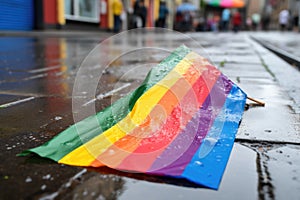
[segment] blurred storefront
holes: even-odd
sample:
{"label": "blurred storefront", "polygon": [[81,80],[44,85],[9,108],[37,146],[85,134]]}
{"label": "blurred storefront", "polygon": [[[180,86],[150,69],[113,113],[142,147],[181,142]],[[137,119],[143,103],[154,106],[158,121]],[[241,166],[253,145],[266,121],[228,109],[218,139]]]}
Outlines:
{"label": "blurred storefront", "polygon": [[299,16],[300,8],[300,0],[266,0],[266,4],[265,7],[268,8],[269,8],[271,17],[270,28],[273,29],[278,29],[279,27],[279,13],[283,10],[285,9],[288,10],[290,15],[291,21],[288,28],[292,30],[292,26],[293,22],[292,21],[293,17],[298,16]]}
{"label": "blurred storefront", "polygon": [[[245,30],[247,27],[247,19],[249,16],[249,10],[251,10],[251,12],[255,13],[257,12],[257,8],[259,8],[262,3],[261,2],[265,0],[236,0],[232,1],[222,0],[201,0],[201,6],[202,12],[201,10],[202,24],[204,21],[205,25],[200,30],[208,31],[212,30],[213,31],[227,31],[233,29],[232,21],[234,14],[238,12],[240,14],[241,18],[241,24],[239,25],[240,29]],[[230,15],[229,16],[229,21],[228,19],[226,20],[227,26],[226,26],[222,23],[224,23],[222,19],[222,14],[225,9],[229,10]]]}
{"label": "blurred storefront", "polygon": [[86,22],[90,22],[99,23],[100,19],[99,12],[99,1],[97,0],[88,0],[90,1],[82,0],[64,0],[65,6],[64,4],[65,10],[64,8],[65,14],[65,18],[69,20],[73,20]]}
{"label": "blurred storefront", "polygon": [[68,28],[73,26],[71,25],[77,25],[78,29],[83,27],[90,28],[108,28],[108,20],[109,10],[107,6],[110,0],[0,0],[0,30],[32,30],[55,29]]}
{"label": "blurred storefront", "polygon": [[[74,29],[81,30],[85,29],[106,30],[111,30],[113,27],[112,0],[0,0],[0,30],[34,30],[57,29]],[[147,14],[146,27],[151,27],[155,26],[155,22],[158,18],[159,12],[160,1],[165,1],[169,11],[169,15],[167,19],[167,28],[173,28],[173,21],[177,6],[181,4],[184,0],[145,0],[145,5],[147,9]],[[129,28],[129,21],[133,13],[134,4],[137,0],[122,0],[124,7],[124,14],[122,15],[123,23],[123,30]],[[199,8],[200,4],[200,0],[191,0],[190,2]]]}
{"label": "blurred storefront", "polygon": [[[106,7],[105,1],[95,0],[64,0],[62,6],[57,8],[60,9],[64,10],[64,17],[66,21],[64,28],[69,29],[99,29],[101,26],[101,17],[105,17],[107,13],[101,16],[100,10],[101,11],[103,11],[104,8],[101,9],[101,5]],[[105,26],[102,28],[106,28]]]}
{"label": "blurred storefront", "polygon": [[34,27],[34,1],[32,0],[18,0],[20,1],[12,0],[1,0],[0,3],[0,30],[32,30]]}

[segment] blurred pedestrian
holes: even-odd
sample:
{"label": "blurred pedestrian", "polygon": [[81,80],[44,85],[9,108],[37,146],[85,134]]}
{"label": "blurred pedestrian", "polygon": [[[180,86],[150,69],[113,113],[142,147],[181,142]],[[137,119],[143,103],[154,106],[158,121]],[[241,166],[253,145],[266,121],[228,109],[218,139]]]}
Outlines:
{"label": "blurred pedestrian", "polygon": [[297,10],[294,14],[293,19],[293,29],[294,31],[298,31],[299,21],[299,16]]}
{"label": "blurred pedestrian", "polygon": [[183,0],[181,4],[177,7],[176,14],[176,21],[174,22],[175,26],[179,31],[184,32],[193,30],[193,19],[195,15],[195,12],[197,8],[191,2],[190,4],[190,0]]}
{"label": "blurred pedestrian", "polygon": [[246,20],[246,30],[251,30],[252,26],[252,20],[250,16],[248,16]]}
{"label": "blurred pedestrian", "polygon": [[221,21],[221,29],[224,31],[228,31],[229,24],[230,20],[230,14],[231,16],[230,10],[226,8],[226,10],[225,8],[222,12]]}
{"label": "blurred pedestrian", "polygon": [[143,29],[146,25],[147,12],[147,8],[145,6],[144,0],[136,0],[135,4],[134,5],[135,24],[135,28],[138,28],[143,27]]}
{"label": "blurred pedestrian", "polygon": [[217,13],[214,13],[213,17],[212,18],[212,31],[214,32],[218,32],[219,31],[220,17]]}
{"label": "blurred pedestrian", "polygon": [[204,17],[200,17],[198,23],[196,27],[196,31],[207,31],[207,25]]}
{"label": "blurred pedestrian", "polygon": [[252,30],[256,31],[258,26],[259,26],[261,18],[259,14],[258,13],[254,13],[254,15],[253,13],[251,17],[252,21]]}
{"label": "blurred pedestrian", "polygon": [[242,20],[241,15],[239,11],[235,11],[235,12],[232,19],[233,29],[234,32],[237,33],[239,31],[241,23],[242,23]]}
{"label": "blurred pedestrian", "polygon": [[121,15],[123,11],[123,5],[121,0],[114,0],[112,6],[113,13],[114,17],[114,26],[113,30],[116,34],[117,33],[120,31],[121,27]]}
{"label": "blurred pedestrian", "polygon": [[213,14],[211,13],[209,13],[207,17],[206,23],[207,25],[207,31],[212,31],[213,29],[213,22],[214,24],[213,19]]}
{"label": "blurred pedestrian", "polygon": [[159,11],[159,15],[156,25],[158,27],[165,28],[166,26],[166,20],[168,16],[169,12],[168,8],[167,8],[165,0],[161,0],[160,3]]}
{"label": "blurred pedestrian", "polygon": [[279,22],[281,30],[282,31],[284,31],[287,27],[288,29],[288,24],[290,16],[289,15],[289,11],[285,9],[286,10],[282,10],[279,14]]}
{"label": "blurred pedestrian", "polygon": [[262,29],[266,31],[270,30],[269,29],[269,25],[271,20],[270,18],[270,15],[268,14],[263,14],[262,21]]}

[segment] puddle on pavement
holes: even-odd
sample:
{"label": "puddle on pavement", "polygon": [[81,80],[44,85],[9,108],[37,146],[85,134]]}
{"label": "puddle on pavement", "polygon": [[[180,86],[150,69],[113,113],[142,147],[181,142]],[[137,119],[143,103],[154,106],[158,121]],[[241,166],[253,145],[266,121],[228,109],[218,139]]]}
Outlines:
{"label": "puddle on pavement", "polygon": [[107,169],[103,171],[100,169],[98,173],[91,171],[82,170],[76,175],[64,184],[61,187],[57,192],[41,195],[37,195],[41,198],[51,198],[55,197],[59,199],[70,199],[74,198],[81,199],[134,199],[140,199],[142,195],[144,199],[194,199],[200,196],[206,199],[212,198],[215,199],[234,199],[238,196],[242,196],[246,199],[254,199],[258,198],[257,189],[258,178],[256,170],[256,153],[248,148],[239,144],[235,144],[225,172],[223,178],[222,182],[218,191],[208,189],[198,188],[192,183],[176,179],[156,178],[153,176],[149,176],[116,171]]}
{"label": "puddle on pavement", "polygon": [[49,194],[45,197],[55,196],[64,199],[65,197],[72,198],[77,198],[94,199],[98,198],[102,199],[140,199],[142,195],[143,199],[195,199],[200,197],[204,199],[234,199],[238,196],[242,196],[246,199],[254,199],[258,198],[257,189],[258,178],[256,170],[256,153],[248,148],[239,144],[235,144],[220,186],[218,191],[211,190],[209,189],[197,188],[191,183],[187,183],[183,181],[174,179],[173,180],[169,180],[162,178],[156,178],[152,176],[145,177],[143,175],[121,172],[122,176],[107,174],[110,170],[103,172],[100,170],[99,174],[95,172],[84,172],[81,177],[76,177],[80,180],[71,180],[70,182],[66,183],[69,187],[62,186],[58,192]]}
{"label": "puddle on pavement", "polygon": [[[1,37],[0,40],[0,96],[1,138],[8,138],[23,132],[38,132],[51,127],[57,134],[63,128],[71,124],[72,89],[76,71],[79,67],[83,59],[95,45],[99,43],[99,38],[93,38],[88,40],[67,38],[54,38],[11,37]],[[67,116],[63,123],[59,126],[53,125],[56,116]]]}
{"label": "puddle on pavement", "polygon": [[256,157],[256,153],[249,149],[239,144],[235,144],[231,155],[228,164],[218,191],[216,191],[205,189],[198,189],[161,184],[156,184],[148,182],[138,182],[132,179],[127,179],[125,186],[128,189],[121,195],[119,199],[138,199],[142,194],[145,199],[195,199],[200,197],[204,199],[234,199],[238,196],[242,196],[246,199],[257,199],[257,184],[258,180],[257,177],[255,161]]}
{"label": "puddle on pavement", "polygon": [[[0,110],[0,115],[5,119],[0,121],[2,130],[1,137],[7,137],[12,136],[18,132],[27,131],[39,131],[41,127],[50,127],[51,121],[54,117],[60,115],[62,116],[67,115],[70,119],[72,91],[73,85],[77,71],[82,61],[99,42],[100,38],[78,39],[67,38],[45,37],[38,38],[28,37],[2,37],[0,40],[0,71],[0,99],[1,105],[9,104],[14,105]],[[159,43],[159,38],[155,38],[155,35],[149,34],[146,39],[141,38],[136,41],[136,35],[127,35],[129,42],[125,40],[115,40],[105,43],[107,52],[105,54],[117,58],[110,65],[109,69],[102,75],[95,94],[89,96],[85,93],[79,94],[78,98],[86,98],[85,104],[97,95],[104,96],[100,101],[96,101],[97,112],[139,85],[153,65],[159,63],[169,52],[158,49],[148,49],[140,51],[133,51],[121,56],[120,56],[130,42],[135,44],[130,45],[141,47],[148,44]],[[98,76],[92,77],[95,73],[101,69],[95,65],[86,66],[89,71],[85,79],[89,79],[94,78],[98,80]],[[106,59],[99,60],[99,54],[95,54],[95,57],[91,57],[91,63],[103,63]],[[179,45],[176,41],[167,45],[170,49]],[[131,85],[119,91],[118,88],[129,83]],[[139,65],[139,62],[147,60],[146,64]],[[25,101],[27,98],[33,98],[29,101]],[[89,84],[84,87],[89,89]],[[114,93],[108,92],[118,90]],[[15,130],[11,132],[7,130]],[[24,101],[17,102],[24,99]]]}

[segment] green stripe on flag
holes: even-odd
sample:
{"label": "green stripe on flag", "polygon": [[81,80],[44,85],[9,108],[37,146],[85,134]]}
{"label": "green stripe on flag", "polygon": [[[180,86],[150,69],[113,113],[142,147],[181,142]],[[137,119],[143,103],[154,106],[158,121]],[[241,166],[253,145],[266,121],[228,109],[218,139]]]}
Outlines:
{"label": "green stripe on flag", "polygon": [[135,90],[124,97],[118,100],[110,106],[101,111],[95,115],[87,118],[71,126],[56,136],[51,140],[47,142],[41,146],[31,149],[25,151],[17,155],[22,156],[27,155],[31,153],[35,153],[43,157],[46,157],[55,161],[59,160],[64,156],[109,128],[117,123],[122,119],[130,112],[138,98],[168,74],[190,51],[186,46],[182,45],[174,51],[166,58],[159,64],[151,69],[143,83]]}

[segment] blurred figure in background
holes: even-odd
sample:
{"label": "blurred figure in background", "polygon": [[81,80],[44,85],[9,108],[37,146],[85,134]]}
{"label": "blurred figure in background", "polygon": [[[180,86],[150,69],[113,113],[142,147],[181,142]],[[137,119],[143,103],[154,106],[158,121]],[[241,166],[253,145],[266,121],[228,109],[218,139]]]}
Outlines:
{"label": "blurred figure in background", "polygon": [[161,0],[160,3],[159,11],[159,15],[156,25],[158,27],[165,28],[166,26],[166,20],[168,16],[169,12],[168,8],[167,8],[165,0]]}
{"label": "blurred figure in background", "polygon": [[138,28],[143,27],[143,29],[146,25],[147,12],[147,8],[145,6],[144,0],[136,0],[135,4],[134,5],[134,28]]}
{"label": "blurred figure in background", "polygon": [[193,20],[195,13],[196,9],[197,9],[193,4],[188,1],[190,0],[183,0],[182,4],[177,7],[174,24],[174,30],[184,32],[193,30]]}
{"label": "blurred figure in background", "polygon": [[212,31],[214,32],[218,32],[219,31],[220,17],[218,14],[219,13],[214,13],[212,19]]}
{"label": "blurred figure in background", "polygon": [[236,11],[235,12],[232,19],[233,31],[236,33],[239,31],[241,23],[242,23],[242,20],[240,12],[238,10]]}
{"label": "blurred figure in background", "polygon": [[114,33],[118,33],[121,29],[121,15],[123,11],[123,5],[121,0],[114,0],[112,6],[113,13],[114,17],[114,30],[113,28]]}
{"label": "blurred figure in background", "polygon": [[268,31],[269,30],[269,26],[271,19],[269,14],[264,13],[262,19],[262,30]]}
{"label": "blurred figure in background", "polygon": [[231,15],[230,10],[226,8],[226,10],[225,8],[222,12],[221,21],[221,29],[224,31],[228,31],[229,24]]}
{"label": "blurred figure in background", "polygon": [[295,31],[299,31],[298,27],[299,25],[299,15],[297,11],[295,11],[293,17],[293,30]]}
{"label": "blurred figure in background", "polygon": [[204,17],[200,17],[198,23],[196,27],[196,31],[202,31],[200,32],[204,31],[207,31],[208,27],[207,29],[207,24],[205,18]]}
{"label": "blurred figure in background", "polygon": [[246,20],[246,30],[251,30],[252,26],[252,20],[250,16],[248,16]]}
{"label": "blurred figure in background", "polygon": [[283,31],[288,27],[289,17],[290,19],[289,12],[289,11],[285,9],[286,10],[282,10],[279,14],[279,22],[281,30],[282,31]]}
{"label": "blurred figure in background", "polygon": [[256,31],[258,26],[259,26],[261,18],[259,14],[258,13],[254,13],[254,15],[253,13],[251,17],[252,21],[252,30]]}
{"label": "blurred figure in background", "polygon": [[206,20],[207,27],[207,31],[212,31],[213,29],[213,22],[214,24],[213,19],[213,13],[209,13]]}

